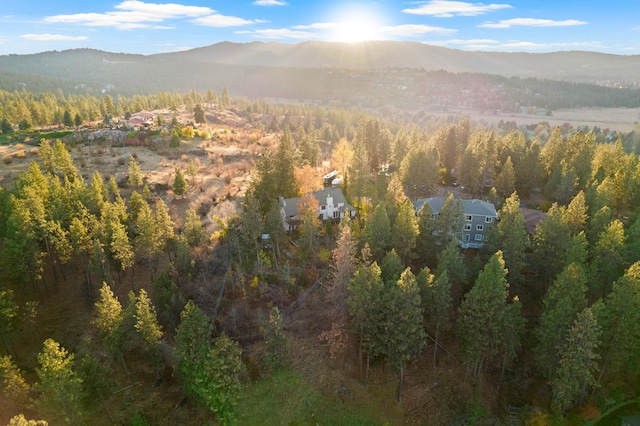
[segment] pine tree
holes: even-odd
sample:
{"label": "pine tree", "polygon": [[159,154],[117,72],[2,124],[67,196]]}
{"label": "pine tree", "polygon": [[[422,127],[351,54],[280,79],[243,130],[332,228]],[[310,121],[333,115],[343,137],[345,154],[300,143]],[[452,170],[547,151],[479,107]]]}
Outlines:
{"label": "pine tree", "polygon": [[502,197],[506,197],[514,192],[516,188],[516,175],[512,161],[511,157],[510,155],[502,166],[501,172],[498,175],[495,183],[497,191]]}
{"label": "pine tree", "polygon": [[567,330],[575,319],[577,314],[586,306],[586,276],[583,268],[576,264],[571,264],[559,275],[549,289],[543,300],[543,309],[539,324],[535,331],[539,343],[535,351],[537,364],[543,373],[549,378],[554,377],[559,362],[557,348],[565,342]]}
{"label": "pine tree", "polygon": [[396,220],[392,227],[392,244],[396,252],[405,264],[408,260],[412,251],[416,246],[416,242],[419,231],[414,208],[411,201],[407,200],[400,205],[400,206]]}
{"label": "pine tree", "polygon": [[560,346],[558,355],[559,361],[557,370],[551,382],[553,398],[552,411],[563,414],[574,403],[582,403],[586,394],[586,388],[597,384],[593,375],[597,371],[598,348],[600,340],[601,330],[590,308],[585,308],[577,316],[567,333],[566,341]]}
{"label": "pine tree", "polygon": [[175,176],[172,187],[174,196],[180,196],[184,199],[184,196],[187,191],[187,183],[185,179],[181,169],[179,167],[176,171]]}
{"label": "pine tree", "polygon": [[397,392],[397,400],[401,403],[401,395],[404,378],[404,371],[409,360],[416,356],[424,343],[424,330],[422,322],[423,316],[419,289],[415,277],[408,267],[401,275],[398,281],[387,288],[387,303],[383,304],[384,314],[384,319],[379,329],[379,339],[384,345],[384,354],[390,362],[393,367],[400,371],[400,379]]}
{"label": "pine tree", "polygon": [[138,187],[142,186],[143,181],[142,180],[142,175],[140,170],[139,165],[135,157],[131,156],[129,160],[128,167],[128,185],[132,187]]}
{"label": "pine tree", "polygon": [[140,335],[145,343],[147,349],[153,356],[158,356],[163,334],[162,328],[158,322],[155,308],[152,303],[145,290],[141,289],[135,304],[134,316],[135,320],[134,328]]}
{"label": "pine tree", "polygon": [[508,280],[511,284],[516,286],[524,281],[523,273],[526,263],[526,253],[530,244],[523,215],[520,209],[520,201],[518,195],[514,192],[506,201],[498,213],[500,220],[489,228],[488,234],[488,238],[482,250],[486,253],[494,253],[498,250],[502,250],[506,268],[508,271]]}
{"label": "pine tree", "polygon": [[506,280],[507,271],[504,267],[504,261],[499,250],[488,262],[478,276],[473,287],[465,296],[459,309],[460,331],[462,335],[465,354],[468,363],[474,363],[474,375],[479,375],[485,361],[489,361],[503,349],[505,336],[505,322],[506,301],[509,286]]}
{"label": "pine tree", "polygon": [[205,380],[201,394],[206,406],[215,413],[219,422],[223,425],[233,424],[235,419],[235,408],[238,402],[240,391],[242,387],[240,379],[246,373],[241,358],[241,350],[237,342],[232,340],[223,333],[214,342],[213,346],[207,355],[207,359],[204,365],[204,376]]}
{"label": "pine tree", "polygon": [[183,310],[180,316],[180,323],[176,330],[175,347],[173,352],[174,356],[174,368],[184,388],[187,395],[199,399],[200,386],[202,385],[201,379],[202,369],[211,345],[210,341],[213,327],[209,319],[203,311],[194,304],[193,300],[189,300]]}
{"label": "pine tree", "polygon": [[194,121],[199,124],[206,124],[205,112],[201,104],[197,103],[194,108]]}
{"label": "pine tree", "polygon": [[185,225],[184,226],[183,234],[186,238],[190,246],[194,247],[198,246],[204,242],[205,238],[205,234],[202,222],[200,217],[196,211],[192,208],[189,208],[186,213]]}
{"label": "pine tree", "polygon": [[52,418],[60,418],[61,422],[72,424],[80,424],[80,401],[82,394],[82,381],[75,373],[73,369],[74,363],[74,356],[52,339],[48,339],[44,341],[43,349],[37,356],[40,367],[35,367],[39,380],[35,387],[41,394],[37,401],[37,406],[45,412],[49,413]]}
{"label": "pine tree", "polygon": [[374,259],[381,260],[391,244],[391,228],[385,205],[382,203],[377,205],[373,212],[367,221],[363,233],[363,242],[367,243],[369,246]]}
{"label": "pine tree", "polygon": [[433,367],[436,367],[438,345],[441,334],[451,328],[450,314],[450,310],[452,306],[451,287],[451,283],[448,278],[448,274],[445,269],[435,280],[432,278],[425,283],[426,287],[423,293],[427,299],[422,301],[426,320],[425,327],[432,335],[435,341],[433,360]]}
{"label": "pine tree", "polygon": [[282,316],[278,308],[273,306],[269,314],[269,322],[265,330],[265,341],[267,345],[267,364],[272,371],[274,371],[284,367],[286,364],[288,353],[288,340],[284,334]]}
{"label": "pine tree", "polygon": [[608,371],[613,374],[619,372],[632,372],[640,363],[640,335],[637,331],[637,327],[640,322],[640,262],[636,262],[625,272],[624,276],[615,282],[611,291],[604,300],[603,306],[597,310],[593,308],[597,316],[598,323],[602,326],[602,343],[601,347],[602,359],[602,369]]}

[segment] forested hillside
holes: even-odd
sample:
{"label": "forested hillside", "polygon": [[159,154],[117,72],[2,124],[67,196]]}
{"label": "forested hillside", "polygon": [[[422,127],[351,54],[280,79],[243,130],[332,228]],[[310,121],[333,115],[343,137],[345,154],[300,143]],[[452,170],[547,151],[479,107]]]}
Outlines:
{"label": "forested hillside", "polygon": [[[332,52],[339,47],[329,44],[324,55],[315,55],[314,44],[302,44],[294,51],[284,48],[298,59],[290,61],[272,59],[265,61],[253,60],[264,56],[258,52],[246,53],[252,45],[225,45],[169,54],[147,56],[112,53],[88,49],[0,57],[0,89],[11,92],[24,89],[34,92],[61,90],[66,94],[97,95],[104,91],[114,96],[147,95],[167,90],[185,92],[191,90],[204,91],[211,87],[220,92],[224,86],[239,96],[270,98],[285,98],[354,107],[441,110],[460,108],[514,113],[530,107],[544,109],[599,107],[623,107],[636,108],[640,106],[640,82],[637,77],[637,57],[621,57],[574,52],[560,53],[548,60],[529,54],[500,54],[454,51],[422,45],[408,44],[415,49],[437,49],[420,55],[421,65],[411,64],[397,58],[418,58],[412,49],[404,54],[383,44],[357,45],[343,49],[363,49],[360,55]],[[310,58],[342,56],[346,58],[376,56],[376,47],[380,47],[382,56],[393,53],[393,58],[368,68],[358,65],[328,62],[312,68]],[[568,70],[588,68],[592,79],[556,75],[542,70],[554,67],[536,65],[552,63],[559,68],[565,57],[570,58]],[[603,70],[622,70],[609,77],[598,76],[596,64],[601,64]],[[438,65],[441,55],[453,57]],[[519,72],[509,72],[512,66],[522,67]],[[481,63],[493,64],[482,68]],[[281,59],[282,54],[273,54]]]}
{"label": "forested hillside", "polygon": [[[500,424],[515,416],[532,424],[568,424],[637,398],[640,381],[640,168],[637,133],[606,135],[600,131],[540,125],[529,134],[512,125],[489,129],[468,120],[388,120],[355,110],[286,105],[230,97],[226,90],[163,94],[131,97],[2,92],[3,134],[0,198],[0,325],[1,419],[22,415],[54,424],[427,424]],[[357,211],[354,220],[320,221],[317,201],[308,193],[322,188],[322,176],[333,169],[343,177],[341,189]],[[486,199],[495,205],[500,221],[488,223],[483,249],[460,249],[459,241],[466,219],[460,199]],[[286,232],[278,197],[300,197],[298,230]],[[123,130],[125,116],[152,109],[158,117],[147,128]],[[36,126],[53,124],[59,118],[68,133],[57,140],[38,137],[45,132]],[[426,202],[417,213],[411,201],[434,196],[445,198],[437,215]],[[523,206],[544,214],[529,228]],[[97,131],[122,132],[123,139],[99,137]]]}

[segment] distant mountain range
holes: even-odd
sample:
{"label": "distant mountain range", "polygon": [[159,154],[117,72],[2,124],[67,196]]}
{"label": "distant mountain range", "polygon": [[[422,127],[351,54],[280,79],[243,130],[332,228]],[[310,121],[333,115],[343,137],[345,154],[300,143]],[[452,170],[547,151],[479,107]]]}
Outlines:
{"label": "distant mountain range", "polygon": [[36,92],[57,90],[94,93],[102,91],[128,95],[149,93],[229,88],[230,94],[250,97],[303,99],[330,102],[338,101],[344,106],[431,108],[463,107],[514,111],[532,105],[543,108],[581,107],[586,106],[608,107],[615,106],[640,107],[640,55],[626,56],[577,51],[533,54],[525,53],[470,52],[412,42],[374,41],[358,43],[303,42],[295,44],[268,42],[237,43],[225,42],[185,51],[148,55],[113,53],[90,49],[45,52],[36,54],[0,56],[0,90],[25,89]]}
{"label": "distant mountain range", "polygon": [[237,43],[225,42],[185,51],[150,56],[169,59],[178,58],[210,63],[300,68],[325,68],[329,67],[363,69],[396,68],[417,68],[427,70],[443,70],[451,72],[467,72],[493,74],[505,76],[529,77],[586,82],[607,80],[640,83],[640,55],[626,56],[580,51],[573,51],[546,53],[517,53],[465,51],[406,41],[373,41],[357,43],[338,43],[309,41],[295,44],[268,42]]}

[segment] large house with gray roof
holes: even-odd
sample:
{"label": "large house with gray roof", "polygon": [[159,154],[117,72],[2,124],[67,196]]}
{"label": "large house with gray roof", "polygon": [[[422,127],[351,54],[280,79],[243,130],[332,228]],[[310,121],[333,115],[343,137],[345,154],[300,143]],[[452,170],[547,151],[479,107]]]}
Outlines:
{"label": "large house with gray roof", "polygon": [[[462,205],[465,218],[461,239],[458,244],[463,248],[473,248],[477,249],[482,248],[488,228],[498,220],[498,216],[495,207],[492,203],[476,199],[470,200],[459,200]],[[440,212],[445,198],[437,197],[439,198],[425,198],[414,201],[413,205],[417,214],[424,205],[427,202],[435,216]]]}
{"label": "large house with gray roof", "polygon": [[[324,221],[331,220],[338,221],[344,217],[347,210],[351,218],[355,217],[355,209],[347,201],[340,188],[327,187],[322,190],[310,193],[318,202],[318,217]],[[301,197],[289,198],[284,198],[280,197],[279,200],[284,226],[287,231],[294,231],[300,222],[298,215],[298,203]]]}

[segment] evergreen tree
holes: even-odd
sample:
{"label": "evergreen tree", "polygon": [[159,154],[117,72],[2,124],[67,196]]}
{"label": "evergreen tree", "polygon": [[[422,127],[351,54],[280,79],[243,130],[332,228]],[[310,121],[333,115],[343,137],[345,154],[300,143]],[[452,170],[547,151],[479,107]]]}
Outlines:
{"label": "evergreen tree", "polygon": [[63,123],[65,127],[73,127],[74,123],[70,113],[68,110],[65,110],[64,112],[63,119]]}
{"label": "evergreen tree", "polygon": [[163,334],[162,328],[158,322],[155,308],[144,289],[140,289],[140,292],[136,300],[134,315],[135,321],[134,328],[141,336],[145,344],[148,351],[155,356],[159,355],[159,349]]}
{"label": "evergreen tree", "polygon": [[183,234],[186,238],[190,246],[195,247],[200,245],[204,242],[205,238],[205,233],[201,219],[197,212],[193,208],[189,208],[186,213],[185,225],[184,226]]}
{"label": "evergreen tree", "polygon": [[436,240],[436,244],[445,247],[452,240],[461,240],[461,236],[464,222],[465,220],[463,207],[461,201],[454,199],[453,194],[449,193],[444,199],[440,210],[435,219],[434,228]]}
{"label": "evergreen tree", "polygon": [[397,218],[392,227],[391,238],[392,236],[392,244],[396,252],[405,264],[409,260],[410,254],[415,247],[419,231],[415,213],[412,203],[407,199],[400,207]]}
{"label": "evergreen tree", "polygon": [[603,332],[601,349],[602,357],[602,369],[607,370],[613,374],[619,372],[626,374],[637,372],[640,364],[640,335],[637,331],[638,324],[640,324],[640,262],[636,262],[629,268],[622,277],[613,284],[613,289],[604,300],[604,304],[599,309],[593,308]]}
{"label": "evergreen tree", "polygon": [[514,192],[516,188],[516,176],[514,167],[512,161],[511,156],[509,156],[503,165],[501,170],[496,179],[495,183],[497,192],[503,197],[507,198],[506,197]]}
{"label": "evergreen tree", "polygon": [[185,179],[181,169],[179,167],[176,171],[175,176],[172,187],[174,195],[180,196],[184,199],[184,196],[187,191],[187,183]]}
{"label": "evergreen tree", "polygon": [[131,156],[129,160],[128,167],[128,185],[132,187],[138,187],[142,186],[143,181],[142,180],[142,176],[140,168],[139,169],[139,164],[135,157]]}
{"label": "evergreen tree", "polygon": [[451,283],[449,280],[447,271],[445,269],[435,280],[432,278],[425,283],[426,287],[423,292],[426,300],[423,300],[423,307],[425,315],[425,327],[428,332],[432,334],[435,342],[433,358],[433,367],[435,370],[437,358],[437,353],[440,337],[442,333],[447,331],[451,328],[450,311],[452,306],[451,287]]}
{"label": "evergreen tree", "polygon": [[269,314],[269,321],[265,331],[265,340],[267,347],[267,364],[272,371],[280,369],[286,366],[286,364],[288,353],[288,340],[284,334],[282,316],[278,308],[273,306]]}
{"label": "evergreen tree", "polygon": [[80,400],[82,396],[82,381],[73,370],[74,362],[74,356],[52,339],[48,339],[44,341],[43,349],[37,356],[40,367],[35,367],[39,380],[35,387],[41,393],[36,405],[44,412],[49,413],[50,418],[59,418],[61,422],[72,424],[82,424],[80,414]]}
{"label": "evergreen tree", "polygon": [[181,144],[181,138],[180,140],[181,132],[180,134],[176,126],[171,130],[170,135],[169,148],[179,148]]}
{"label": "evergreen tree", "polygon": [[201,395],[207,408],[216,414],[218,422],[223,425],[233,424],[235,419],[235,408],[238,402],[240,391],[242,387],[240,379],[245,373],[245,368],[241,359],[241,350],[238,343],[228,338],[225,334],[221,334],[214,342],[213,348],[208,352],[204,367]]}
{"label": "evergreen tree", "polygon": [[507,271],[504,267],[504,261],[499,250],[488,262],[478,276],[473,287],[465,296],[459,309],[460,330],[463,340],[465,356],[468,363],[474,363],[474,375],[478,375],[482,369],[484,362],[488,362],[504,348],[505,336],[505,316],[507,308],[506,300],[508,295],[508,284],[506,280]]}
{"label": "evergreen tree", "polygon": [[536,363],[544,374],[549,378],[554,377],[559,362],[557,348],[566,341],[567,331],[579,312],[586,306],[586,276],[583,268],[577,264],[571,264],[559,275],[550,287],[543,300],[543,308],[539,325],[534,331],[539,343],[535,350]]}
{"label": "evergreen tree", "polygon": [[593,375],[597,369],[597,350],[600,340],[601,330],[590,308],[585,308],[577,316],[567,333],[567,339],[559,348],[559,361],[557,370],[551,382],[553,397],[552,408],[554,412],[563,414],[574,403],[582,403],[586,394],[586,388],[597,384]]}
{"label": "evergreen tree", "polygon": [[364,243],[368,244],[374,259],[381,260],[391,243],[391,228],[385,205],[382,203],[377,205],[373,212],[366,222],[362,237]]}
{"label": "evergreen tree", "polygon": [[508,271],[508,279],[509,283],[515,286],[523,283],[524,279],[523,273],[526,263],[526,253],[530,244],[523,215],[520,209],[520,201],[518,195],[514,192],[506,201],[498,213],[500,220],[489,228],[487,240],[482,250],[486,253],[494,253],[498,250],[502,250],[506,268]]}
{"label": "evergreen tree", "polygon": [[194,108],[194,121],[199,124],[206,124],[205,112],[201,104],[197,103]]}
{"label": "evergreen tree", "polygon": [[0,357],[0,377],[2,377],[2,389],[6,397],[18,406],[26,407],[30,403],[30,396],[29,398],[30,387],[24,378],[23,374],[18,366],[15,365],[11,357],[9,355]]}
{"label": "evergreen tree", "polygon": [[189,300],[183,310],[180,316],[180,322],[176,330],[175,347],[173,352],[174,358],[174,368],[187,395],[197,400],[202,399],[200,395],[202,383],[202,370],[211,346],[210,342],[213,326],[205,313],[194,304],[193,300]]}
{"label": "evergreen tree", "polygon": [[379,331],[379,339],[384,348],[384,354],[395,369],[399,370],[400,378],[397,393],[397,400],[401,403],[401,395],[404,378],[404,371],[409,360],[417,355],[424,342],[423,314],[421,306],[420,292],[414,276],[408,267],[401,275],[397,282],[388,287],[386,298],[388,302],[383,305],[385,315]]}
{"label": "evergreen tree", "polygon": [[15,130],[13,130],[13,126],[11,124],[8,120],[6,116],[5,115],[0,123],[0,130],[5,134],[11,133]]}

